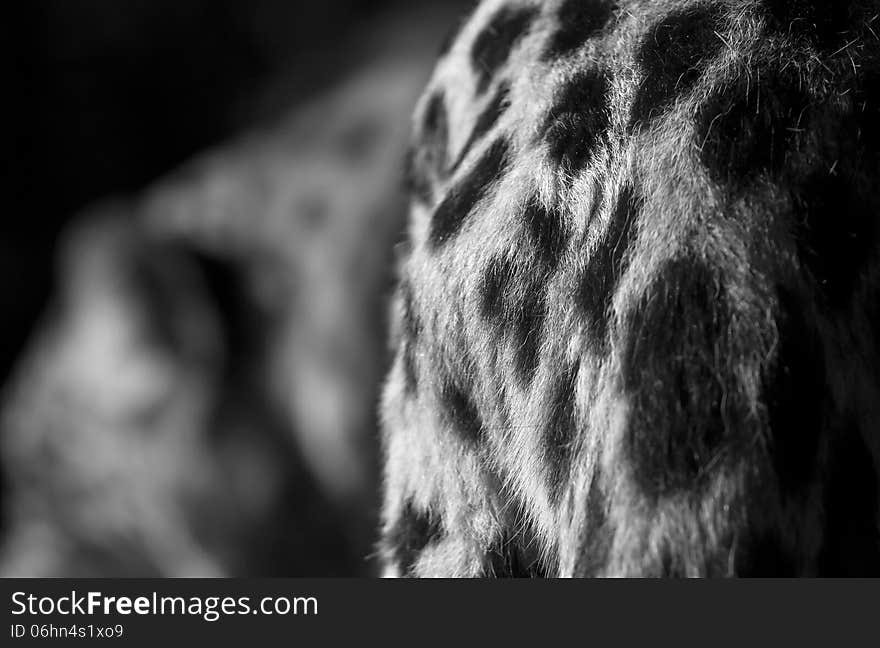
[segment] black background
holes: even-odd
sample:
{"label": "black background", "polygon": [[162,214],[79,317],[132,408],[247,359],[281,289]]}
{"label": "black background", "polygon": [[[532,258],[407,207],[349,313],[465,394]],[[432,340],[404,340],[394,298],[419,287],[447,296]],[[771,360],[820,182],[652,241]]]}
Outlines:
{"label": "black background", "polygon": [[430,3],[415,0],[19,0],[4,5],[4,41],[10,49],[12,87],[7,97],[13,106],[4,173],[9,200],[2,221],[0,272],[7,282],[0,295],[0,380],[5,380],[50,292],[54,246],[65,222],[78,210],[100,198],[136,190],[199,151],[273,111],[264,91],[280,78],[289,97],[306,98],[346,68],[351,37],[387,12]]}

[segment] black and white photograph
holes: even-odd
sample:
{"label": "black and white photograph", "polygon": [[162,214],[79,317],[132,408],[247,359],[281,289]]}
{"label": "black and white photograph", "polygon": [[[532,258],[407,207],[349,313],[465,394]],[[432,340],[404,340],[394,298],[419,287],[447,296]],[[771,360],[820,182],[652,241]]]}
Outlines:
{"label": "black and white photograph", "polygon": [[5,579],[126,579],[867,578],[880,576],[880,0],[12,0],[6,20],[13,84],[0,267],[3,273],[0,357],[0,574]]}

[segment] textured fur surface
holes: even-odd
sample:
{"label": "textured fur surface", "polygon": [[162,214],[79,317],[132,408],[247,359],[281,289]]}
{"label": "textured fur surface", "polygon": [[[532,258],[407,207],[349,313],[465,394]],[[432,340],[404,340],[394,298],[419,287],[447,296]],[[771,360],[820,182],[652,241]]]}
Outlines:
{"label": "textured fur surface", "polygon": [[382,406],[385,473],[382,552],[388,576],[592,576],[867,575],[880,573],[877,464],[880,457],[880,191],[880,47],[877,3],[760,0],[487,0],[478,4],[443,54],[416,112],[410,166],[412,198],[407,251],[400,263],[392,340],[397,356],[387,380]]}

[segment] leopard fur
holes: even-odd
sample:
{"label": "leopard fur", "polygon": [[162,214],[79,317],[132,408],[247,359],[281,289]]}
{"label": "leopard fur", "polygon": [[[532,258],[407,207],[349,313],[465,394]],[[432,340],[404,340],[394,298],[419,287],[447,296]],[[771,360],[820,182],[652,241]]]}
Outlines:
{"label": "leopard fur", "polygon": [[378,509],[375,405],[388,358],[383,344],[385,308],[392,281],[393,248],[407,213],[400,180],[411,110],[427,78],[450,8],[415,8],[360,25],[360,41],[345,41],[344,66],[308,97],[291,97],[288,86],[302,87],[284,74],[262,93],[274,113],[232,140],[218,144],[134,196],[109,199],[75,216],[59,247],[57,291],[0,400],[0,472],[8,477],[0,529],[0,576],[49,577],[364,576],[376,573],[372,552]]}
{"label": "leopard fur", "polygon": [[415,113],[409,176],[412,197],[406,250],[399,263],[391,340],[396,355],[382,399],[384,494],[381,552],[388,576],[621,576],[880,575],[878,512],[880,428],[880,177],[880,6],[872,0],[827,3],[816,0],[486,0],[478,4],[445,49]]}

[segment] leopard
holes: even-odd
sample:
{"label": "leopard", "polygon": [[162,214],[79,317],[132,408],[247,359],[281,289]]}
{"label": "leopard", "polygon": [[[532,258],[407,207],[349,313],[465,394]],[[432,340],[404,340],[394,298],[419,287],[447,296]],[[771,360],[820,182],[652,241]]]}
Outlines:
{"label": "leopard", "polygon": [[[381,12],[277,76],[255,91],[247,125],[138,189],[101,199],[72,215],[55,251],[55,287],[51,299],[0,396],[0,529],[0,577],[365,577],[377,573],[372,551],[378,516],[378,471],[375,406],[388,359],[384,343],[385,302],[392,285],[393,248],[406,217],[406,202],[400,179],[412,108],[425,84],[455,1],[444,6]],[[320,86],[305,86],[303,67],[324,69]]]}
{"label": "leopard", "polygon": [[394,356],[381,396],[383,503],[378,545],[384,577],[815,577],[880,575],[878,508],[880,441],[880,164],[880,3],[870,0],[482,0],[456,26],[414,111],[407,169],[410,209],[399,255],[388,340]]}

